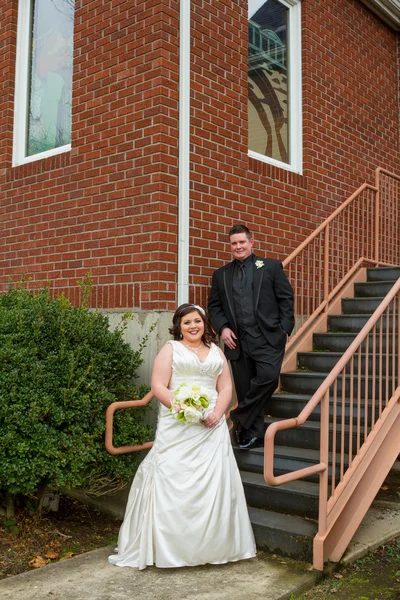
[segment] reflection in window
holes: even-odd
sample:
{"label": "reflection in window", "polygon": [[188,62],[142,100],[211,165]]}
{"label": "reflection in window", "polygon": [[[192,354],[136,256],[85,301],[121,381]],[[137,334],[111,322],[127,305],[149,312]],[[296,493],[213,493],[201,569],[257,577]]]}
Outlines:
{"label": "reflection in window", "polygon": [[74,0],[34,0],[32,15],[31,57],[29,79],[29,111],[26,154],[29,156],[69,144],[71,140],[72,75]]}
{"label": "reflection in window", "polygon": [[249,0],[248,45],[248,108],[249,130],[249,150],[285,163],[289,162],[288,91],[288,63],[287,38],[289,9],[278,0],[269,0],[262,2],[258,0]]}

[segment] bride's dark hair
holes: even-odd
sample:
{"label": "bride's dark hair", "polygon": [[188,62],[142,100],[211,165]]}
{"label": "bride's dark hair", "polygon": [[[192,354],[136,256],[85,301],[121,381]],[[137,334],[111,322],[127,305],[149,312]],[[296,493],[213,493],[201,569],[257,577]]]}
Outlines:
{"label": "bride's dark hair", "polygon": [[182,318],[191,312],[197,311],[204,323],[204,332],[202,336],[202,342],[208,347],[210,347],[211,342],[216,342],[216,337],[212,328],[209,317],[201,306],[193,304],[186,303],[179,306],[176,310],[173,317],[172,325],[169,329],[170,334],[173,336],[174,340],[178,341],[182,338],[180,324]]}

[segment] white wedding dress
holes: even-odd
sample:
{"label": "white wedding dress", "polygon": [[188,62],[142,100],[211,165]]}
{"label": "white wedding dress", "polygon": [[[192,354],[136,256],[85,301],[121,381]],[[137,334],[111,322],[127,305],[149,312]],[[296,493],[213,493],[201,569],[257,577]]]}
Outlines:
{"label": "white wedding dress", "polygon": [[[224,416],[215,428],[208,429],[201,423],[186,424],[175,419],[166,407],[160,403],[158,423],[154,445],[139,467],[131,487],[124,520],[119,533],[117,554],[109,557],[109,563],[123,567],[129,566],[143,569],[150,565],[164,568],[201,565],[207,563],[218,564],[255,557],[256,549],[240,475],[233,453],[226,422]],[[173,349],[172,375],[168,389],[174,391],[183,381],[190,385],[195,382],[207,388],[211,409],[217,400],[216,381],[222,370],[223,362],[217,346],[213,344],[204,362],[177,341],[171,341]]]}

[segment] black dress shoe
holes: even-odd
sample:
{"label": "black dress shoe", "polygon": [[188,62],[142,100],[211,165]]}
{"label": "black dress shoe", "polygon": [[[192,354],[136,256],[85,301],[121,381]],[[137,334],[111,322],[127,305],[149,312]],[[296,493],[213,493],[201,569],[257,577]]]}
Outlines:
{"label": "black dress shoe", "polygon": [[237,423],[235,430],[235,437],[236,441],[239,446],[244,443],[248,438],[247,432],[246,431],[243,426],[239,423]]}
{"label": "black dress shoe", "polygon": [[245,440],[244,441],[243,443],[239,444],[239,448],[242,450],[249,450],[255,448],[264,446],[264,438],[250,437]]}

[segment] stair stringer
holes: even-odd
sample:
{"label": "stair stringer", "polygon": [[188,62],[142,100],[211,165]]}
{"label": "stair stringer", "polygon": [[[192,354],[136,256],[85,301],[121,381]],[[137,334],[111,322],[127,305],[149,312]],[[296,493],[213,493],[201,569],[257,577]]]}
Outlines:
{"label": "stair stringer", "polygon": [[338,562],[340,560],[398,456],[399,452],[400,426],[400,388],[398,388],[379,419],[364,446],[345,475],[328,504],[327,528],[324,533],[318,533],[314,539],[314,569],[323,570],[324,561]]}

